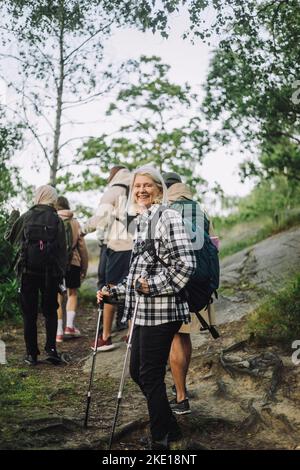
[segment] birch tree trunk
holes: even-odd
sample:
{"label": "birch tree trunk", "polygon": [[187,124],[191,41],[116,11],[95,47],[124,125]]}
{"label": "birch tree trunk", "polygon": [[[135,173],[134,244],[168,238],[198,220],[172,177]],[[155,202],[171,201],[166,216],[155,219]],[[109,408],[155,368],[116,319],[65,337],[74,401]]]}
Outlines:
{"label": "birch tree trunk", "polygon": [[62,9],[62,19],[60,28],[59,41],[59,50],[60,54],[59,59],[59,75],[57,87],[56,109],[55,118],[54,140],[53,145],[53,152],[51,164],[50,169],[50,185],[56,186],[57,173],[59,161],[59,144],[61,133],[62,102],[63,100],[64,75],[65,71],[64,69],[65,65],[64,60],[64,50],[63,46],[64,38],[64,26],[63,7]]}

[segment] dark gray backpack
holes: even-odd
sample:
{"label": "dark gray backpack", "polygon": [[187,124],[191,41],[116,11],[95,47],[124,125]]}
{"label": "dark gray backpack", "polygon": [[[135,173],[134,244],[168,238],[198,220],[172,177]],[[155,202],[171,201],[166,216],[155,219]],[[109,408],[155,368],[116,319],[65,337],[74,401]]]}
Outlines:
{"label": "dark gray backpack", "polygon": [[55,209],[46,205],[44,210],[35,206],[31,208],[25,221],[22,239],[21,254],[21,262],[23,271],[42,275],[47,274],[55,277],[58,255],[58,232],[59,218]]}

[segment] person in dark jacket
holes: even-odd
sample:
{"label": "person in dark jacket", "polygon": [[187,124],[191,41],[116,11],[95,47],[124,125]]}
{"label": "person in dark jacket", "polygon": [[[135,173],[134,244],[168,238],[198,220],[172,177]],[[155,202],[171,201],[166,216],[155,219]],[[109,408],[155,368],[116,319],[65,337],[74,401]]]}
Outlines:
{"label": "person in dark jacket", "polygon": [[[24,324],[24,335],[26,350],[25,363],[29,365],[36,365],[39,353],[37,334],[37,322],[39,299],[39,292],[41,295],[41,308],[45,318],[46,334],[46,342],[45,346],[46,356],[46,361],[55,365],[62,361],[56,349],[57,311],[58,306],[57,297],[59,286],[65,275],[67,260],[67,253],[64,224],[57,214],[55,207],[57,200],[56,190],[51,185],[45,185],[38,188],[35,195],[34,206],[20,217],[19,211],[14,211],[11,215],[5,235],[6,240],[17,247],[18,253],[15,268],[20,281],[20,293],[21,307]],[[47,231],[49,226],[53,236],[49,235],[49,243],[42,235],[33,236],[34,230],[39,234],[41,225]],[[33,265],[31,261],[33,251],[38,263],[39,249],[41,259],[45,260],[41,269],[37,268],[38,264]]]}

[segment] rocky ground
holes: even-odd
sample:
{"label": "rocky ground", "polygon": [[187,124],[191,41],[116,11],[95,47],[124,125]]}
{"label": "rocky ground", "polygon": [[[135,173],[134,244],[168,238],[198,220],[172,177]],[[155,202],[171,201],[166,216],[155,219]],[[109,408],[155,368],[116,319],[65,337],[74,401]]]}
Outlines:
{"label": "rocky ground", "polygon": [[[278,287],[289,274],[299,269],[300,251],[299,241],[300,229],[294,228],[286,232],[281,233],[225,259],[222,264],[222,290],[216,308],[221,337],[215,341],[206,333],[200,333],[197,321],[193,327],[193,356],[188,377],[188,388],[192,396],[190,401],[192,413],[178,418],[184,432],[184,438],[173,446],[177,449],[292,449],[300,447],[300,415],[299,411],[300,395],[300,366],[294,365],[291,359],[292,350],[253,344],[244,328],[246,316],[262,299],[267,292]],[[59,366],[52,366],[42,363],[34,368],[22,366],[20,361],[23,353],[22,327],[13,327],[1,332],[1,337],[6,343],[8,363],[4,367],[18,383],[21,390],[24,383],[24,395],[13,396],[0,394],[1,404],[0,420],[1,426],[0,449],[106,449],[113,419],[126,345],[122,339],[124,332],[115,332],[113,340],[117,347],[112,351],[97,354],[88,429],[83,428],[87,392],[92,358],[90,347],[95,333],[97,314],[96,308],[85,308],[79,309],[78,324],[83,334],[82,338],[65,341],[60,350],[70,355],[70,363]],[[133,382],[128,378],[125,386],[113,449],[144,449],[148,431],[148,420],[145,400]],[[35,381],[35,397],[28,397],[31,381]],[[44,342],[43,325],[40,318],[40,345]],[[169,370],[166,380],[169,393],[172,383]]]}

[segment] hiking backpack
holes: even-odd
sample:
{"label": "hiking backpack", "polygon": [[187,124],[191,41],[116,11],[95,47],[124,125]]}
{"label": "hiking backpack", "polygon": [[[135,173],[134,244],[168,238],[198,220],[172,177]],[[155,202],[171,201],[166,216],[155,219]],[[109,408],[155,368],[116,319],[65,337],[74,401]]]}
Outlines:
{"label": "hiking backpack", "polygon": [[[219,286],[219,276],[220,272],[219,263],[218,250],[211,240],[209,234],[209,221],[204,213],[196,202],[188,200],[177,201],[172,208],[178,211],[175,207],[180,204],[182,210],[181,214],[187,231],[190,235],[193,244],[193,238],[197,237],[202,240],[200,246],[195,245],[194,252],[196,259],[196,269],[186,285],[178,294],[187,301],[190,312],[194,312],[205,329],[209,329],[213,337],[217,338],[219,335],[213,326],[211,328],[199,314],[200,309],[207,308],[209,304],[213,302],[212,296],[215,294],[217,298],[217,290]],[[162,213],[168,207],[162,207],[157,212],[148,227],[147,244],[147,250],[153,257],[156,262],[160,262],[163,266],[168,267],[166,263],[157,255],[154,243],[154,239],[151,235],[151,227],[153,232],[154,228]],[[191,220],[184,215],[185,207],[190,207],[192,210],[192,216]],[[203,219],[201,225],[197,224],[197,211]]]}
{"label": "hiking backpack", "polygon": [[64,226],[65,230],[66,241],[67,255],[67,270],[71,269],[70,268],[73,255],[73,249],[74,251],[73,242],[73,232],[70,218],[66,219],[63,219]]}
{"label": "hiking backpack", "polygon": [[[193,248],[196,259],[196,269],[185,288],[185,295],[191,312],[198,312],[212,303],[212,295],[215,294],[217,298],[217,290],[219,286],[219,278],[220,272],[218,251],[211,239],[209,235],[209,229],[210,223],[205,213],[200,208],[197,202],[190,200],[179,200],[171,207],[178,211],[179,204],[182,210],[181,214],[187,231],[190,234],[192,243],[194,243],[193,238],[200,240],[200,244],[196,243]],[[191,209],[187,215],[187,208]]]}
{"label": "hiking backpack", "polygon": [[26,272],[30,272],[40,274],[47,274],[55,276],[55,270],[57,263],[58,241],[58,232],[59,218],[56,210],[49,206],[42,210],[40,210],[33,207],[26,218],[24,224],[23,234],[21,248],[21,263],[22,269]]}

